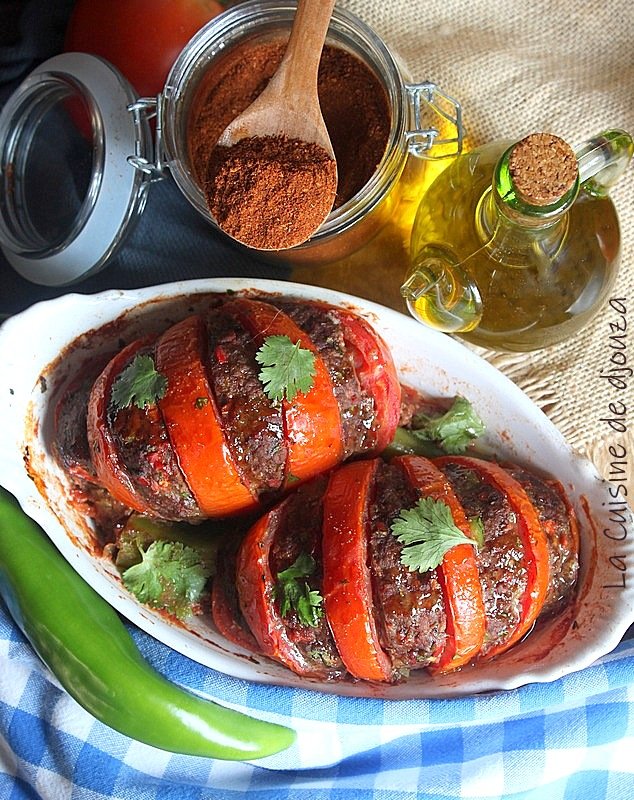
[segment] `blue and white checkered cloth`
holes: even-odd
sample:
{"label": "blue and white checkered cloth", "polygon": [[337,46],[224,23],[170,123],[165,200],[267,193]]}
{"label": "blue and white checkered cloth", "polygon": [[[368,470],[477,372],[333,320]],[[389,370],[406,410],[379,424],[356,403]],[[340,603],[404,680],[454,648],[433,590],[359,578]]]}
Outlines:
{"label": "blue and white checkered cloth", "polygon": [[468,698],[434,701],[388,701],[338,697],[303,690],[257,685],[222,675],[197,664],[132,627],[132,633],[142,653],[154,667],[174,681],[251,714],[288,724],[298,730],[298,743],[290,750],[254,763],[234,763],[171,754],[131,740],[96,721],[58,687],[0,604],[0,800],[31,798],[47,800],[206,800],[210,798],[265,800],[432,800],[513,798],[517,800],[627,800],[634,797],[634,640],[627,640],[593,666],[552,683]]}

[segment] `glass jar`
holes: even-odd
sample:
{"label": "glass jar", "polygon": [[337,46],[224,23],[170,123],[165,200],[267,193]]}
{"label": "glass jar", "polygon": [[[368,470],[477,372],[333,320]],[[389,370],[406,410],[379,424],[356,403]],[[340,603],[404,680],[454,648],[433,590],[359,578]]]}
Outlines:
{"label": "glass jar", "polygon": [[[455,131],[451,142],[438,143],[436,152],[457,154],[461,146],[462,135],[459,105],[430,84],[413,84],[405,82],[397,61],[376,33],[355,16],[344,10],[335,8],[325,43],[350,51],[375,74],[385,91],[391,116],[389,133],[384,155],[372,177],[357,194],[331,213],[325,222],[309,241],[288,250],[260,255],[298,263],[318,264],[338,259],[358,249],[374,235],[391,213],[397,200],[394,191],[403,172],[408,153],[413,151],[417,156],[428,154],[437,137],[437,129],[421,127],[421,108],[436,106],[444,117],[454,121]],[[275,34],[290,32],[296,4],[274,0],[261,0],[237,5],[202,29],[182,52],[172,68],[163,93],[163,144],[168,167],[180,189],[196,209],[216,226],[209,214],[203,193],[194,176],[189,156],[188,128],[194,100],[208,70],[213,69],[215,60],[223,57],[232,49],[247,41],[265,39]]]}
{"label": "glass jar", "polygon": [[[6,201],[0,209],[0,245],[15,268],[31,281],[56,285],[70,284],[103,267],[124,239],[125,228],[143,209],[143,199],[149,183],[170,174],[184,197],[219,232],[210,214],[190,161],[188,131],[192,107],[203,78],[229,50],[250,39],[288,34],[297,4],[289,0],[249,0],[232,7],[210,21],[188,43],[175,61],[162,92],[156,98],[131,98],[129,86],[111,65],[83,66],[98,60],[84,54],[62,54],[44,63],[28,81],[29,103],[24,102],[24,87],[20,87],[0,114],[0,154]],[[370,179],[353,197],[332,212],[308,242],[284,251],[249,251],[261,258],[312,267],[345,258],[371,240],[404,203],[412,207],[427,160],[446,160],[460,153],[463,139],[460,105],[431,83],[408,83],[394,56],[372,29],[351,13],[335,7],[326,42],[354,54],[373,72],[385,90],[390,112],[390,129],[384,155]],[[92,175],[84,179],[85,189],[76,222],[57,227],[54,241],[40,235],[28,239],[34,225],[15,223],[25,209],[15,201],[25,183],[26,164],[36,151],[34,131],[43,129],[44,115],[33,123],[33,107],[43,108],[36,90],[45,91],[51,80],[63,83],[67,94],[88,95],[84,102],[92,130]],[[100,213],[95,228],[111,230],[115,211],[101,209],[97,197],[116,168],[122,193],[127,192],[129,200],[120,199],[116,205],[118,224],[110,245],[100,244],[99,253],[88,256],[89,243],[81,234],[96,212]],[[114,74],[103,82],[109,88],[97,90],[92,79],[86,86],[87,73],[109,71]],[[147,137],[148,121],[155,117],[153,142]],[[18,120],[30,106],[31,123],[23,124]],[[129,118],[125,135],[121,136],[126,114]],[[395,275],[394,284],[396,292],[402,275]]]}

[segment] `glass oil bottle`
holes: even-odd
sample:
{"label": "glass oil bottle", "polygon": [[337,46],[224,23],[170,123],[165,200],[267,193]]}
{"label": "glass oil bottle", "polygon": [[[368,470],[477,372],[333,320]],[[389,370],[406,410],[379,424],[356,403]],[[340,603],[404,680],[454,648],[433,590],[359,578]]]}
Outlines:
{"label": "glass oil bottle", "polygon": [[401,290],[412,316],[427,325],[457,335],[474,344],[498,350],[525,351],[546,347],[568,338],[588,323],[603,306],[616,279],[620,250],[618,214],[608,194],[631,160],[634,144],[629,133],[612,129],[592,138],[574,151],[561,138],[545,133],[533,134],[516,143],[495,142],[459,156],[435,181],[420,202],[412,232],[409,271]]}

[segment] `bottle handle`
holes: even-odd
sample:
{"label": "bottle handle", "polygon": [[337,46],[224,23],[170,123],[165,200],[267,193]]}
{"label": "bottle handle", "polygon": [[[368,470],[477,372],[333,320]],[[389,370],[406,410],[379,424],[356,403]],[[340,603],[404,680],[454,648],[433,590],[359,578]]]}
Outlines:
{"label": "bottle handle", "polygon": [[634,152],[634,140],[630,134],[620,129],[612,129],[600,133],[580,145],[575,151],[578,163],[579,175],[579,183],[586,192],[597,197],[602,197],[607,195],[612,187],[620,178],[629,164]]}
{"label": "bottle handle", "polygon": [[446,247],[439,245],[427,245],[416,257],[401,288],[401,294],[407,304],[408,309],[414,318],[428,326],[447,333],[468,332],[479,324],[483,311],[482,302],[478,287],[452,252]]}

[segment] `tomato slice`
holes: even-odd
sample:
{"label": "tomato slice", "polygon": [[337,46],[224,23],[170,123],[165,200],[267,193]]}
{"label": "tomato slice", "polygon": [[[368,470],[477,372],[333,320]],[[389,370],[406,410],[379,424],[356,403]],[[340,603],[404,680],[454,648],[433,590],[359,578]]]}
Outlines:
{"label": "tomato slice", "polygon": [[167,389],[163,398],[159,400],[159,406],[182,471],[202,513],[209,517],[229,515],[252,508],[257,504],[249,490],[241,481],[222,428],[219,414],[206,373],[204,353],[206,344],[204,320],[195,314],[170,327],[158,340],[155,353],[156,369],[167,378]]}
{"label": "tomato slice", "polygon": [[339,652],[348,671],[356,678],[373,681],[390,681],[392,677],[392,661],[381,646],[373,609],[371,577],[367,562],[368,551],[367,538],[368,507],[379,461],[374,459],[348,463],[331,474],[324,500],[323,515],[323,594],[325,611]]}
{"label": "tomato slice", "polygon": [[99,483],[117,500],[140,513],[153,515],[153,510],[136,486],[119,453],[111,428],[109,418],[109,406],[113,382],[138,352],[150,344],[150,337],[133,341],[110,360],[93,385],[88,402],[87,423],[88,439],[92,461]]}
{"label": "tomato slice", "polygon": [[213,621],[221,634],[230,641],[250,652],[258,652],[259,648],[256,640],[247,625],[240,610],[236,584],[236,568],[237,552],[240,545],[239,537],[228,541],[219,554],[216,572],[213,579],[211,595],[211,609]]}
{"label": "tomato slice", "polygon": [[329,373],[323,360],[310,338],[290,317],[269,303],[245,298],[238,298],[227,306],[238,315],[242,323],[260,343],[270,335],[286,335],[293,343],[300,342],[300,346],[315,353],[315,373],[313,385],[307,393],[298,392],[291,401],[283,399],[284,424],[288,450],[286,477],[286,483],[306,480],[326,471],[339,463],[343,457],[343,444],[340,412]]}
{"label": "tomato slice", "polygon": [[472,470],[492,483],[497,489],[505,494],[511,507],[517,516],[519,533],[524,547],[524,561],[527,572],[527,582],[521,603],[520,621],[511,635],[503,642],[489,649],[482,658],[487,660],[507,650],[523,637],[530,630],[542,609],[547,595],[550,576],[548,543],[546,536],[536,511],[523,487],[503,467],[498,464],[467,456],[446,456],[434,460],[437,465],[452,463]]}
{"label": "tomato slice", "polygon": [[521,484],[535,508],[546,536],[549,551],[551,574],[547,594],[541,614],[546,615],[556,613],[569,604],[577,581],[579,564],[578,524],[574,510],[560,482],[542,477],[516,464],[504,462],[503,467]]}
{"label": "tomato slice", "polygon": [[357,375],[363,390],[374,398],[375,416],[374,428],[375,440],[372,452],[379,453],[392,442],[398,424],[401,410],[401,387],[391,353],[385,342],[366,320],[350,311],[336,307],[335,311],[342,321],[345,344],[352,353]]}
{"label": "tomato slice", "polygon": [[[297,674],[323,679],[334,679],[344,675],[344,669],[335,647],[327,620],[322,617],[314,627],[303,625],[291,611],[286,618],[281,616],[281,600],[276,593],[276,580],[278,572],[290,566],[301,551],[313,556],[316,562],[321,562],[321,520],[318,511],[326,484],[326,480],[320,478],[299,488],[255,523],[248,532],[239,550],[236,567],[236,583],[243,617],[258,643],[260,652],[283,663]],[[322,587],[319,579],[322,564],[318,564],[313,588],[319,591]]]}
{"label": "tomato slice", "polygon": [[92,357],[83,367],[66,388],[56,404],[54,414],[55,435],[53,445],[57,458],[67,473],[80,483],[96,483],[97,477],[91,456],[87,433],[87,418],[89,397],[96,380],[116,353],[110,352],[96,358]]}
{"label": "tomato slice", "polygon": [[[486,627],[485,612],[479,573],[474,547],[468,544],[455,546],[445,554],[443,561],[437,572],[443,591],[447,623],[447,642],[438,662],[427,669],[434,673],[444,673],[452,671],[472,661],[478,654],[483,644]],[[423,496],[444,502],[449,508],[456,525],[468,538],[474,538],[463,508],[445,476],[432,462],[422,456],[400,456],[391,461],[404,469],[410,483]]]}

